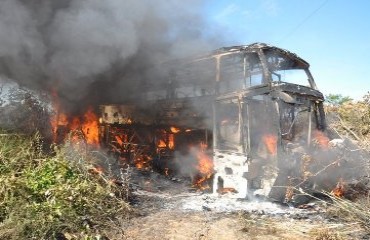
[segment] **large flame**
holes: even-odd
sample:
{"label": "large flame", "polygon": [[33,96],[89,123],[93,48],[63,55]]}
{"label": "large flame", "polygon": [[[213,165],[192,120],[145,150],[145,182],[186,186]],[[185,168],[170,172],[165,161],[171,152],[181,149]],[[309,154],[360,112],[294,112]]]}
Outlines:
{"label": "large flame", "polygon": [[196,148],[196,155],[198,162],[197,166],[196,167],[199,173],[199,178],[194,181],[193,185],[197,187],[202,190],[204,190],[210,188],[208,184],[207,185],[207,180],[211,178],[214,172],[214,166],[212,158],[211,158],[206,154],[207,144],[203,143],[200,143],[200,148]]}
{"label": "large flame", "polygon": [[99,144],[99,126],[98,119],[97,115],[93,112],[93,108],[91,107],[89,107],[87,111],[85,113],[83,118],[83,122],[81,124],[82,131],[83,131],[86,137],[87,143],[93,145],[98,146]]}
{"label": "large flame", "polygon": [[70,116],[63,112],[58,101],[57,95],[55,91],[52,91],[52,99],[54,108],[56,113],[50,120],[52,128],[53,136],[53,141],[57,143],[58,137],[58,129],[61,127],[65,128],[68,131],[73,131],[80,130],[83,132],[86,142],[91,145],[99,146],[99,120],[92,107],[88,107],[85,113],[81,116]]}

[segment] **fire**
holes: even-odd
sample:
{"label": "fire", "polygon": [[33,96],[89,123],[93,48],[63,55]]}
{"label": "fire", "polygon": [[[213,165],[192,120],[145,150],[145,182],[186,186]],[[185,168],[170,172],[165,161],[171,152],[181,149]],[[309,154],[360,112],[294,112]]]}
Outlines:
{"label": "fire", "polygon": [[[78,116],[72,117],[73,118],[69,121],[65,121],[68,123],[63,125],[69,129],[67,130],[72,131],[81,130],[83,133],[87,143],[91,145],[98,146],[99,146],[99,127],[98,118],[94,112],[93,111],[92,107],[89,107],[88,109],[82,117]],[[63,116],[63,119],[68,119],[65,114],[62,114],[58,116]],[[59,124],[57,125],[61,125],[63,124]]]}
{"label": "fire", "polygon": [[123,145],[123,141],[120,136],[117,136],[116,134],[115,138],[118,144],[121,146]]}
{"label": "fire", "polygon": [[93,145],[98,146],[99,144],[99,129],[98,118],[94,112],[93,111],[92,107],[89,107],[87,111],[84,115],[83,120],[84,120],[81,125],[82,130],[84,133],[85,134],[87,143]]}
{"label": "fire", "polygon": [[58,113],[53,117],[51,118],[50,122],[52,127],[53,135],[53,141],[57,143],[58,134],[58,130],[61,126],[65,127],[68,131],[72,131],[81,130],[83,133],[87,143],[94,146],[99,146],[99,122],[98,118],[94,112],[92,107],[89,107],[83,116],[77,116],[71,117],[57,109]]}
{"label": "fire", "polygon": [[[162,139],[159,139],[158,144],[157,142],[157,147],[160,148],[167,148],[167,147],[172,150],[176,149],[175,148],[175,138],[174,134],[167,134],[162,136]],[[165,140],[163,139],[164,137],[165,139]]]}
{"label": "fire", "polygon": [[277,151],[277,136],[272,134],[267,134],[263,136],[262,139],[267,149],[268,153],[272,155],[276,155]]}
{"label": "fire", "polygon": [[160,138],[158,145],[157,144],[158,148],[164,148],[168,145],[164,142],[166,141],[164,141],[161,139]]}
{"label": "fire", "polygon": [[198,164],[197,168],[202,175],[209,175],[213,173],[213,162],[211,158],[205,153],[200,151],[197,156],[198,160]]}
{"label": "fire", "polygon": [[168,145],[169,149],[173,149],[172,150],[175,148],[174,135],[175,134],[169,134],[168,138],[169,142]]}
{"label": "fire", "polygon": [[177,133],[181,131],[179,128],[174,127],[170,127],[171,132],[173,133]]}
{"label": "fire", "polygon": [[340,178],[336,186],[331,192],[334,196],[339,197],[343,197],[345,192],[344,183],[342,178]]}
{"label": "fire", "polygon": [[53,137],[53,141],[56,143],[58,140],[58,130],[61,125],[69,131],[81,130],[83,133],[87,143],[95,146],[99,146],[99,119],[91,106],[87,108],[87,111],[83,115],[79,116],[71,116],[66,114],[62,109],[61,105],[59,101],[58,95],[55,89],[51,89],[51,94],[52,104],[56,112],[55,116],[51,117],[50,122],[52,127]]}
{"label": "fire", "polygon": [[198,165],[196,167],[199,173],[199,178],[194,181],[193,186],[195,186],[202,190],[210,188],[206,182],[212,176],[214,167],[213,162],[213,160],[205,153],[206,147],[207,149],[207,144],[201,142],[200,147],[200,148],[196,150],[196,156],[198,161]]}
{"label": "fire", "polygon": [[67,125],[68,123],[68,118],[66,114],[60,113],[57,118],[53,119],[52,120],[52,126],[56,129],[58,125]]}
{"label": "fire", "polygon": [[323,149],[328,149],[329,147],[329,139],[325,134],[324,132],[318,130],[314,130],[316,131],[313,131],[313,135],[315,140],[318,142],[319,146]]}
{"label": "fire", "polygon": [[222,189],[218,189],[217,192],[221,194],[222,196],[222,194],[231,193],[239,193],[233,188],[220,188]]}
{"label": "fire", "polygon": [[144,169],[148,170],[149,169],[151,165],[152,157],[151,157],[147,155],[140,155],[136,157],[135,156],[134,163],[137,169]]}

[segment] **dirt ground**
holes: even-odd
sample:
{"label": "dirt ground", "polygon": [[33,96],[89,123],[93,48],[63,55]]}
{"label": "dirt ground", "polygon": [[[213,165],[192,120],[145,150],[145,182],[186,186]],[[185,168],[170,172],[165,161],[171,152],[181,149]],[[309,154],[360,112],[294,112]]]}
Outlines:
{"label": "dirt ground", "polygon": [[329,223],[323,220],[298,219],[280,218],[265,216],[244,216],[243,213],[217,213],[166,211],[161,211],[150,215],[133,219],[129,223],[125,229],[121,239],[133,240],[144,239],[189,240],[187,239],[212,240],[228,240],[232,239],[239,240],[243,239],[264,240],[285,239],[289,240],[300,239],[337,240],[338,239],[369,239],[370,236],[364,235],[361,229],[355,224],[333,223]]}
{"label": "dirt ground", "polygon": [[123,219],[122,224],[117,232],[112,232],[108,239],[149,240],[190,240],[194,239],[201,240],[237,240],[241,239],[262,240],[272,240],[285,239],[289,240],[312,239],[323,240],[370,239],[370,234],[365,232],[357,223],[340,222],[337,217],[326,214],[327,206],[319,202],[310,204],[308,209],[297,209],[265,202],[240,201],[221,197],[215,197],[210,194],[205,194],[197,192],[191,192],[187,189],[188,183],[184,182],[170,181],[159,175],[147,175],[153,184],[148,184],[148,179],[144,179],[141,184],[137,182],[138,188],[135,192],[136,196],[134,206],[138,215],[129,219]]}

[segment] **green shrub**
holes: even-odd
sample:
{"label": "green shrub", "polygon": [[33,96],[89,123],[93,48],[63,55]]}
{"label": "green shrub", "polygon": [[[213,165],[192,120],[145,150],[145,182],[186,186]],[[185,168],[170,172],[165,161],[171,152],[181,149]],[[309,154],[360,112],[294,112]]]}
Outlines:
{"label": "green shrub", "polygon": [[60,149],[52,156],[44,155],[40,149],[40,140],[38,136],[32,138],[13,134],[0,134],[0,239],[57,239],[61,236],[68,237],[67,239],[91,239],[99,235],[104,235],[104,231],[109,230],[116,218],[127,215],[130,211],[129,205],[123,196],[127,189],[118,186],[110,182],[102,175],[89,173],[90,162],[94,160],[87,152],[71,154],[71,150],[67,148]]}

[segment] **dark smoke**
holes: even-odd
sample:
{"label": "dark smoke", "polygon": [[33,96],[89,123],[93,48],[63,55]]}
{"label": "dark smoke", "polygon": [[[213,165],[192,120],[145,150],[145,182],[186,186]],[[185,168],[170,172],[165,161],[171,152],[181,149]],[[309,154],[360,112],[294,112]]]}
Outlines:
{"label": "dark smoke", "polygon": [[197,52],[206,52],[218,45],[210,33],[206,31],[207,27],[202,14],[203,1],[160,0],[156,1],[144,0],[63,0],[1,0],[0,5],[0,75],[28,88],[50,92],[52,88],[57,92],[65,109],[71,111],[85,110],[86,104],[117,102],[130,99],[133,101],[144,85],[154,85],[161,74],[152,70],[149,75],[146,70],[170,59],[181,58]]}

